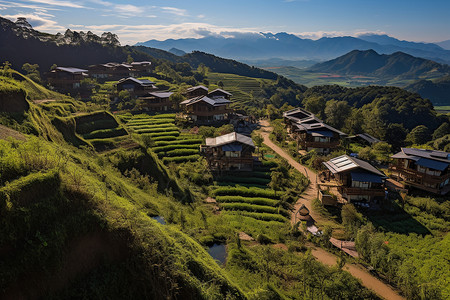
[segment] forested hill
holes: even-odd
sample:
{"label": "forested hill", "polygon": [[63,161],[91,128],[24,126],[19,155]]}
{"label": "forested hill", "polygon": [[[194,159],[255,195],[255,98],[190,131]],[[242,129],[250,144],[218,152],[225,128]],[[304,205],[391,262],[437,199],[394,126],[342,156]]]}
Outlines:
{"label": "forested hill", "polygon": [[156,66],[166,61],[174,63],[188,63],[195,68],[202,63],[213,71],[231,73],[239,75],[271,79],[276,79],[278,75],[274,73],[253,67],[231,60],[200,52],[196,52],[180,57],[164,50],[142,47],[119,46],[116,35],[109,33],[104,33],[101,38],[91,33],[73,32],[68,29],[64,35],[60,34],[54,35],[39,32],[32,29],[20,27],[8,20],[0,17],[0,53],[1,61],[8,61],[18,70],[24,63],[39,64],[41,73],[48,71],[53,64],[61,66],[71,66],[84,68],[92,64],[112,62],[125,62],[130,56],[136,61],[152,61]]}
{"label": "forested hill", "polygon": [[412,56],[402,52],[397,52],[390,55],[379,54],[373,50],[362,51],[354,50],[342,56],[332,60],[314,65],[309,69],[312,71],[329,73],[376,76],[382,78],[396,77],[409,78],[416,78],[420,76],[437,76],[450,73],[450,67],[447,65],[443,65],[430,60],[425,59]]}
{"label": "forested hill", "polygon": [[439,105],[446,106],[450,105],[450,76],[446,76],[432,81],[430,80],[420,80],[410,85],[405,88],[406,90],[420,94],[424,98],[430,99],[435,105]]}

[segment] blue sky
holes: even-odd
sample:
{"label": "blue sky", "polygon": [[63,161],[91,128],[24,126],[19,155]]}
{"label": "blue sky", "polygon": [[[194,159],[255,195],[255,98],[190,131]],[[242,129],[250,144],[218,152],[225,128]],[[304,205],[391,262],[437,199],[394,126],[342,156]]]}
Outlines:
{"label": "blue sky", "polygon": [[79,31],[90,30],[98,34],[108,30],[118,34],[122,44],[130,44],[151,39],[163,40],[169,38],[197,38],[208,35],[232,36],[238,33],[257,32],[288,32],[304,37],[316,39],[325,36],[356,35],[369,32],[387,34],[403,40],[434,42],[450,39],[450,0],[389,0],[234,0],[210,1],[170,0],[149,1],[135,0],[128,1],[108,0],[0,0],[0,16],[6,17],[12,20],[19,16],[25,16],[37,30],[54,33],[64,32],[66,28]]}

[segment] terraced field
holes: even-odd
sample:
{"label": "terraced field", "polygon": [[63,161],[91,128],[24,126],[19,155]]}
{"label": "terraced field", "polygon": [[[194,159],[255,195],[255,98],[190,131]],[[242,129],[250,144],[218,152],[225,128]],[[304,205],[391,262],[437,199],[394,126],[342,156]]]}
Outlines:
{"label": "terraced field", "polygon": [[151,138],[152,142],[151,148],[165,164],[172,162],[179,163],[190,161],[195,161],[200,158],[199,151],[199,147],[203,140],[199,136],[186,133],[181,133],[179,129],[175,124],[175,114],[164,114],[152,116],[141,114],[142,115],[130,116],[120,116],[126,123],[126,125],[131,131],[147,137]]}
{"label": "terraced field", "polygon": [[289,212],[280,205],[280,200],[283,194],[282,192],[276,192],[267,186],[270,181],[270,169],[277,164],[273,162],[265,162],[262,166],[256,167],[253,172],[249,172],[235,173],[231,176],[222,176],[216,178],[215,184],[212,188],[211,195],[216,200],[223,211],[222,214],[227,221],[231,223],[235,227],[247,233],[256,238],[260,233],[267,232],[266,228],[279,227],[281,231],[285,226]]}
{"label": "terraced field", "polygon": [[93,145],[97,151],[101,152],[102,151],[110,150],[121,147],[126,148],[130,148],[138,145],[134,142],[133,142],[126,129],[116,121],[116,120],[110,113],[102,111],[90,114],[75,116],[76,128],[76,132],[80,135],[87,141]]}
{"label": "terraced field", "polygon": [[263,97],[263,90],[261,86],[264,83],[268,84],[273,82],[273,80],[253,78],[231,74],[215,73],[209,73],[208,78],[209,82],[216,84],[217,82],[222,81],[225,90],[231,92],[233,95],[232,99],[235,103],[234,102],[235,107],[239,107],[243,105],[247,104],[252,101],[252,97],[253,98]]}

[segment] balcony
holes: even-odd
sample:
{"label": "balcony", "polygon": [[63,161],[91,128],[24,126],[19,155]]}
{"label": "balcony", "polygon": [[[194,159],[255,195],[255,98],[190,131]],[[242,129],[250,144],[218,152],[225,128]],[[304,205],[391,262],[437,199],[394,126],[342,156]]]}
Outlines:
{"label": "balcony", "polygon": [[446,180],[450,177],[450,173],[444,174],[440,176],[436,176],[417,171],[412,169],[406,168],[402,166],[396,165],[391,165],[388,169],[392,172],[396,172],[400,175],[402,175],[407,178],[406,180],[410,179],[414,179],[417,180],[431,184],[439,184]]}
{"label": "balcony", "polygon": [[362,195],[375,197],[376,196],[384,196],[385,193],[384,188],[377,188],[367,189],[361,188],[345,187],[341,187],[340,190],[342,194],[351,195]]}

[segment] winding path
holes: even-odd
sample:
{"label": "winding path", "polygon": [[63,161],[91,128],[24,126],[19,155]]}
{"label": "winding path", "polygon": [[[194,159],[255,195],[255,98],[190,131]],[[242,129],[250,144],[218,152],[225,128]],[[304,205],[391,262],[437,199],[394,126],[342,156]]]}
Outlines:
{"label": "winding path", "polygon": [[[262,120],[260,123],[261,128],[259,132],[264,139],[264,144],[270,148],[280,156],[287,160],[290,165],[310,179],[310,184],[308,187],[300,197],[294,207],[294,212],[291,217],[291,223],[296,223],[295,215],[303,203],[309,209],[311,217],[317,221],[319,220],[326,221],[322,216],[316,213],[312,208],[312,200],[316,198],[318,193],[316,173],[295,161],[289,154],[272,142],[269,138],[272,128],[267,120]],[[399,295],[392,287],[369,273],[369,272],[359,265],[346,263],[344,269],[346,270],[355,277],[359,279],[366,288],[370,289],[385,299],[391,300],[404,300],[405,298]],[[324,264],[332,266],[336,265],[338,257],[322,248],[311,246],[312,254],[316,259]]]}

